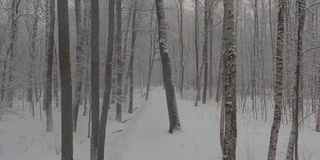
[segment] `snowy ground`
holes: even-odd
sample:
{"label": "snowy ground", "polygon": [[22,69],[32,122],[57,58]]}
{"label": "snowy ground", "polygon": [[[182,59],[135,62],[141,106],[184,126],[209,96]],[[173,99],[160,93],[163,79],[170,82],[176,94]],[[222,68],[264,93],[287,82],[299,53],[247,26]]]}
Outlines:
{"label": "snowy ground", "polygon": [[[217,103],[212,103],[195,107],[193,101],[178,100],[178,108],[183,131],[172,135],[168,133],[168,116],[164,91],[161,87],[152,90],[149,101],[145,102],[138,92],[135,96],[135,100],[134,105],[136,109],[133,114],[123,113],[123,123],[114,122],[114,110],[110,113],[107,129],[106,148],[105,152],[106,160],[216,160],[221,159],[221,151],[219,141],[219,117],[220,111]],[[18,110],[19,116],[5,116],[0,123],[0,160],[56,160],[60,159],[60,109],[54,108],[54,132],[49,134],[45,132],[45,121],[39,121],[39,114],[33,119],[27,111]],[[271,126],[271,114],[266,124],[261,120],[256,120],[249,115],[244,115],[239,112],[238,117],[237,159],[242,160],[264,160],[266,159]],[[313,131],[314,123],[310,122],[306,122],[305,126],[300,131],[299,140],[299,144],[300,159],[313,160],[320,160],[320,134]],[[74,160],[89,160],[89,153],[90,139],[87,138],[88,128],[88,116],[79,115],[79,120],[78,131],[74,136]],[[285,155],[287,146],[290,129],[290,125],[282,124],[279,136],[277,159],[285,159]]]}

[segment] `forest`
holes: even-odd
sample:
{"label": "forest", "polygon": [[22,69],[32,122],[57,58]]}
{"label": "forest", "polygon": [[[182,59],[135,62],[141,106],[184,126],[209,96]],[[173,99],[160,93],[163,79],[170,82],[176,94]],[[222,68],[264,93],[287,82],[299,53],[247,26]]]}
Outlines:
{"label": "forest", "polygon": [[313,160],[320,160],[320,0],[0,0],[0,160],[181,160]]}

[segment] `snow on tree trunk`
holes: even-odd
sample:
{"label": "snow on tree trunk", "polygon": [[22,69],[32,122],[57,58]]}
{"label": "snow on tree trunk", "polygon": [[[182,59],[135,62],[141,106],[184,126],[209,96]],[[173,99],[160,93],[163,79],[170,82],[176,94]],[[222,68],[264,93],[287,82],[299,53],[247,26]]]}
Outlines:
{"label": "snow on tree trunk", "polygon": [[178,112],[175,93],[174,85],[172,79],[172,75],[171,64],[169,56],[169,50],[167,32],[167,26],[165,16],[164,5],[163,0],[155,0],[156,4],[156,8],[158,21],[159,39],[159,43],[160,53],[162,63],[163,75],[164,87],[165,87],[167,103],[169,118],[170,127],[169,128],[169,133],[173,133],[175,131],[179,131],[181,128]]}
{"label": "snow on tree trunk", "polygon": [[59,50],[60,70],[61,92],[61,122],[62,130],[61,137],[62,135],[61,142],[61,160],[73,160],[73,142],[72,119],[72,94],[71,71],[70,57],[69,24],[68,1],[62,0],[57,0],[58,14],[58,24],[59,46]]}
{"label": "snow on tree trunk", "polygon": [[274,89],[274,98],[275,106],[274,113],[273,122],[271,130],[269,146],[268,155],[268,160],[275,160],[276,154],[278,137],[278,133],[280,128],[282,114],[283,92],[283,56],[284,28],[284,19],[285,13],[284,0],[280,0],[279,2],[278,9],[278,26],[276,55],[276,79]]}
{"label": "snow on tree trunk", "polygon": [[223,40],[225,43],[225,49],[223,57],[224,57],[224,72],[225,78],[224,87],[226,100],[225,98],[225,140],[224,142],[225,152],[222,159],[226,160],[236,160],[236,150],[237,128],[237,119],[236,115],[237,111],[236,100],[236,45],[235,34],[234,11],[234,0],[224,0],[224,17]]}

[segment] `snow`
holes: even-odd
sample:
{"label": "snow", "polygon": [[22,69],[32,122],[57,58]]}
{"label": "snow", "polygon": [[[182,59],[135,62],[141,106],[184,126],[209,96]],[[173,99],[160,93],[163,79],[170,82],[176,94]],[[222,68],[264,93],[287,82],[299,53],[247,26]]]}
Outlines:
{"label": "snow", "polygon": [[[123,123],[119,123],[114,120],[115,116],[115,106],[111,109],[107,126],[107,135],[106,142],[105,159],[110,160],[211,160],[222,159],[219,136],[220,113],[219,108],[217,103],[209,103],[205,105],[194,106],[194,102],[177,98],[178,107],[182,131],[178,133],[168,134],[169,125],[167,109],[166,105],[165,92],[162,88],[155,88],[151,91],[149,101],[145,102],[143,97],[137,93],[134,96],[134,106],[136,108],[133,114],[128,114],[125,106],[123,112]],[[53,111],[54,127],[54,133],[46,133],[45,121],[40,121],[37,114],[33,120],[28,111],[17,110],[18,116],[4,116],[2,121],[0,121],[0,160],[55,160],[60,159],[60,110],[55,107]],[[238,119],[237,159],[242,160],[266,160],[272,121],[272,110],[270,109],[267,123],[260,120],[256,120],[248,114],[242,114],[239,110]],[[315,160],[320,160],[320,134],[314,131],[314,119],[309,122],[307,120],[299,133],[299,147],[300,159]],[[78,132],[74,134],[74,160],[88,160],[90,155],[90,140],[87,136],[88,129],[88,116],[83,116],[80,114],[79,119]],[[291,126],[290,122],[289,124],[281,124],[279,136],[277,155],[277,160],[285,159],[286,152]],[[36,113],[39,113],[39,106]],[[82,113],[81,109],[78,113]]]}

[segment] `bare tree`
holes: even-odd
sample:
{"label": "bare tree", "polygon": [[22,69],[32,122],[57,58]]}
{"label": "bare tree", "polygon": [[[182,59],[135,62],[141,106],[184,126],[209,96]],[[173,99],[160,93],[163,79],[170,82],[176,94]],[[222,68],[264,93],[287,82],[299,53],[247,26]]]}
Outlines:
{"label": "bare tree", "polygon": [[122,82],[123,72],[123,68],[122,45],[122,24],[121,19],[122,21],[122,16],[121,12],[122,12],[121,6],[122,4],[121,0],[117,0],[116,3],[117,21],[116,41],[116,49],[117,67],[117,85],[116,89],[117,94],[116,105],[116,120],[120,122],[121,122],[122,117],[121,119],[122,108],[121,106],[122,104]]}
{"label": "bare tree", "polygon": [[[107,51],[106,62],[105,77],[104,81],[105,85],[105,88],[103,96],[103,103],[101,115],[100,126],[99,130],[98,147],[98,155],[97,160],[104,160],[105,136],[106,138],[106,128],[108,115],[108,111],[110,104],[110,99],[112,87],[111,85],[112,83],[112,76],[111,78],[112,72],[112,61],[113,57],[114,41],[114,14],[115,0],[110,0],[109,3],[109,15],[108,32]],[[117,10],[119,6],[121,6],[120,0],[117,0]]]}
{"label": "bare tree", "polygon": [[278,9],[278,16],[277,37],[276,58],[276,77],[274,89],[274,97],[275,107],[274,111],[273,124],[271,130],[269,147],[268,154],[268,160],[275,160],[277,147],[278,136],[278,132],[279,132],[282,114],[283,92],[283,59],[284,37],[284,23],[285,11],[284,0],[280,0],[279,2]]}
{"label": "bare tree", "polygon": [[91,133],[91,146],[90,150],[91,160],[97,160],[98,156],[98,147],[99,127],[100,125],[99,120],[99,115],[100,117],[99,110],[100,105],[99,100],[99,0],[91,0],[91,79],[91,116],[92,120],[91,121],[92,126]]}
{"label": "bare tree", "polygon": [[226,147],[223,157],[224,160],[236,160],[236,150],[237,128],[237,121],[236,116],[237,112],[236,93],[236,52],[235,54],[236,48],[235,30],[234,15],[234,0],[224,0],[224,15],[223,40],[225,43],[225,49],[223,57],[224,57],[224,87],[226,100],[225,103],[225,134],[224,147]]}
{"label": "bare tree", "polygon": [[208,81],[208,36],[209,18],[209,1],[207,0],[205,0],[205,15],[204,35],[203,53],[204,71],[204,81],[202,103],[205,104],[206,102],[207,93]]}
{"label": "bare tree", "polygon": [[156,4],[156,8],[158,23],[159,36],[159,40],[160,54],[162,63],[163,75],[164,87],[165,87],[167,103],[169,118],[170,127],[169,128],[169,133],[173,133],[175,131],[179,131],[181,128],[178,112],[175,93],[174,87],[172,79],[172,75],[171,64],[169,56],[168,42],[167,31],[167,26],[165,17],[164,6],[163,0],[155,0]]}
{"label": "bare tree", "polygon": [[[297,0],[296,3],[297,8],[297,12],[296,17],[298,25],[297,32],[296,56],[297,56],[296,62],[295,81],[293,92],[294,98],[294,102],[292,106],[292,119],[293,119],[291,131],[288,145],[287,156],[287,160],[293,160],[293,156],[295,160],[298,160],[298,135],[299,115],[299,111],[303,102],[301,97],[302,95],[302,86],[301,88],[302,82],[302,78],[303,46],[303,37],[304,29],[306,4],[306,0]],[[302,116],[301,119],[303,118]]]}
{"label": "bare tree", "polygon": [[47,36],[48,41],[47,52],[47,61],[46,80],[45,99],[45,107],[47,118],[47,132],[51,132],[53,129],[52,107],[52,71],[53,67],[54,41],[54,34],[55,14],[55,0],[48,0],[49,8],[48,6],[49,13],[48,22],[46,23],[49,23],[48,33],[48,38]]}
{"label": "bare tree", "polygon": [[133,11],[132,24],[132,29],[131,27],[132,33],[131,48],[131,52],[129,62],[128,70],[130,77],[130,89],[129,102],[129,106],[128,113],[132,113],[133,111],[133,93],[134,89],[133,84],[133,71],[134,57],[135,49],[136,33],[135,28],[136,30],[136,23],[137,5],[137,0],[134,1]]}
{"label": "bare tree", "polygon": [[74,93],[73,112],[73,131],[76,132],[77,128],[77,123],[79,108],[81,97],[82,83],[84,71],[84,63],[83,65],[84,59],[83,42],[82,14],[82,6],[81,1],[83,0],[75,0],[75,5],[76,25],[76,53],[77,51],[76,58],[76,73],[75,84]]}
{"label": "bare tree", "polygon": [[59,44],[59,50],[60,70],[61,92],[61,118],[62,130],[61,137],[62,135],[61,142],[61,160],[73,160],[73,142],[72,119],[72,91],[71,74],[70,55],[69,26],[68,1],[62,0],[58,0],[57,6],[58,10],[58,22]]}

